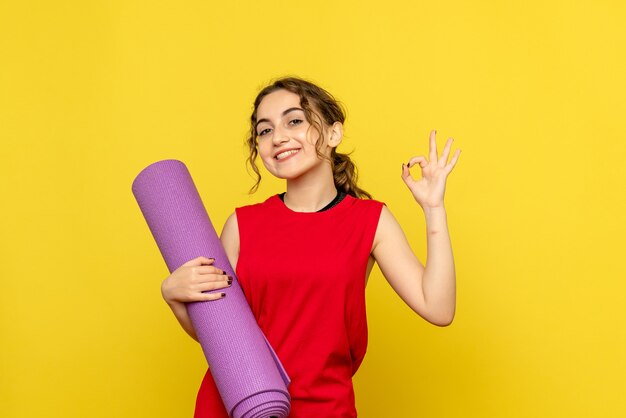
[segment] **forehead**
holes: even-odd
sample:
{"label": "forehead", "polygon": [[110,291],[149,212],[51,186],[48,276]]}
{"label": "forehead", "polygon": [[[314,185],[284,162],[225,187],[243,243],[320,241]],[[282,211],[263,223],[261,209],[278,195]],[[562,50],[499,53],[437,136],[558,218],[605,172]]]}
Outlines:
{"label": "forehead", "polygon": [[265,118],[280,118],[282,112],[286,109],[293,107],[300,107],[300,97],[296,94],[286,90],[280,89],[269,94],[263,98],[257,109],[257,120]]}

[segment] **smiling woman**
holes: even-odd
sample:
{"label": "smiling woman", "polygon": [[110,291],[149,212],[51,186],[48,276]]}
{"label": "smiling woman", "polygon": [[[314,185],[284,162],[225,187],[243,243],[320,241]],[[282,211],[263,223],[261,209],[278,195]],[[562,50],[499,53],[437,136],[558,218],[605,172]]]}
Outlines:
{"label": "smiling woman", "polygon": [[[291,185],[297,178],[299,182],[309,182],[323,173],[330,174],[327,167],[331,157],[332,150],[339,144],[342,134],[341,122],[337,122],[327,130],[323,136],[307,120],[303,109],[299,107],[300,98],[297,94],[281,89],[267,95],[260,104],[257,111],[261,115],[266,115],[257,124],[258,137],[257,142],[258,153],[265,166],[271,174],[279,178],[292,180]],[[321,150],[316,149],[316,143],[320,144]]]}
{"label": "smiling woman", "polygon": [[[347,154],[336,152],[343,136],[344,113],[336,100],[325,90],[302,78],[288,77],[277,80],[259,93],[255,101],[247,143],[250,151],[249,161],[258,178],[250,193],[257,190],[261,177],[255,162],[258,156],[271,174],[286,181],[284,193],[272,195],[259,203],[236,208],[226,221],[220,239],[256,319],[290,377],[291,417],[357,417],[352,379],[364,358],[368,339],[367,318],[365,308],[365,285],[375,261],[398,296],[418,314],[435,325],[444,326],[451,323],[455,309],[455,274],[443,200],[445,180],[456,162],[459,150],[447,164],[452,139],[447,142],[441,157],[437,155],[434,130],[430,138],[430,162],[423,156],[412,157],[402,168],[402,178],[426,216],[429,260],[427,269],[415,256],[401,228],[387,207],[358,186],[356,167]],[[204,274],[196,274],[194,281],[189,270],[174,272],[163,282],[164,297],[189,335],[197,339],[183,303],[194,300],[215,300],[215,296],[202,292],[225,286],[220,275],[207,268]],[[195,417],[229,417],[209,369],[205,374],[196,399]],[[423,178],[416,182],[409,173],[409,166],[419,162]],[[203,268],[191,260],[187,268]]]}
{"label": "smiling woman", "polygon": [[255,101],[255,111],[251,121],[251,130],[247,142],[250,152],[248,161],[257,176],[257,181],[250,191],[256,191],[262,177],[254,161],[259,156],[270,173],[280,178],[287,179],[288,172],[283,173],[276,169],[282,167],[274,163],[291,155],[278,155],[288,151],[298,152],[297,158],[289,158],[293,164],[304,162],[301,172],[306,172],[314,165],[318,170],[309,173],[309,177],[318,175],[320,165],[325,162],[330,165],[333,181],[338,189],[354,196],[372,198],[369,194],[357,186],[357,169],[347,154],[337,153],[337,148],[343,136],[343,124],[345,120],[345,112],[331,94],[314,84],[295,77],[288,77],[277,81],[260,92]]}

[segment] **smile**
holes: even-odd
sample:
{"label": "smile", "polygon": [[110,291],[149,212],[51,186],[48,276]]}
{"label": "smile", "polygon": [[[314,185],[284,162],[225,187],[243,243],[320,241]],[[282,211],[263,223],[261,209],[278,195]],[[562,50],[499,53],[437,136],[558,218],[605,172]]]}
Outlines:
{"label": "smile", "polygon": [[295,149],[297,150],[291,150],[283,152],[279,154],[277,154],[275,158],[278,160],[282,160],[286,159],[300,151],[300,149]]}

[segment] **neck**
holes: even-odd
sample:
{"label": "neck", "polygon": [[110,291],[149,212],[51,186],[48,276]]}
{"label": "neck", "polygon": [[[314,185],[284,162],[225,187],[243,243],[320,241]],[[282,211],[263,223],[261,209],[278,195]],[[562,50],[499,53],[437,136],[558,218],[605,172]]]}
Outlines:
{"label": "neck", "polygon": [[333,176],[331,170],[324,170],[320,173],[318,173],[314,176],[303,177],[287,180],[286,193],[284,197],[284,202],[286,206],[295,211],[302,212],[315,212],[321,209],[331,202],[337,196],[338,192],[335,186]]}

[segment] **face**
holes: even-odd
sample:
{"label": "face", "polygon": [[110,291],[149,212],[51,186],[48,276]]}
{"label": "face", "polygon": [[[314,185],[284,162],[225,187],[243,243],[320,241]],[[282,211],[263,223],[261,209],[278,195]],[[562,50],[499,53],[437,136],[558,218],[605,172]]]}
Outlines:
{"label": "face", "polygon": [[[324,165],[330,166],[328,162],[321,159],[316,152],[315,143],[319,137],[319,133],[315,129],[306,119],[304,111],[300,105],[300,97],[296,94],[286,90],[280,89],[269,94],[263,98],[257,109],[257,123],[256,130],[259,155],[268,171],[278,178],[287,179],[293,179],[318,170],[324,169]],[[333,147],[337,146],[341,130],[340,122],[334,125],[335,135],[332,135],[334,129],[326,127],[325,142],[322,148],[322,152],[329,156]]]}

